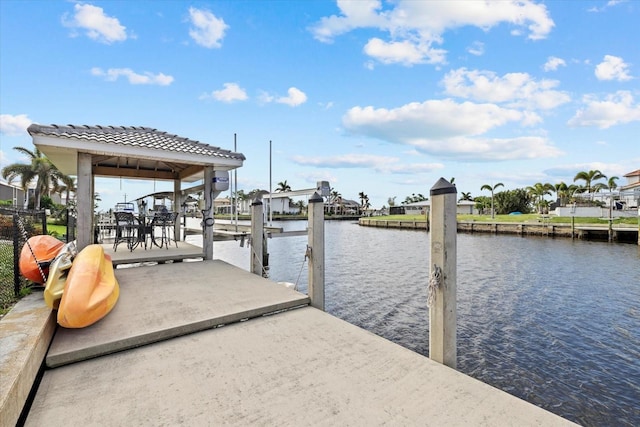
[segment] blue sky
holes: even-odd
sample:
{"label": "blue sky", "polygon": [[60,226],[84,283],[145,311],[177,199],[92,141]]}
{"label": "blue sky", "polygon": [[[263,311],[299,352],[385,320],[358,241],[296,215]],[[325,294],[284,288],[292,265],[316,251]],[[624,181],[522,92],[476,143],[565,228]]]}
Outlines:
{"label": "blue sky", "polygon": [[[543,183],[572,182],[576,172],[598,169],[624,186],[624,174],[640,168],[640,1],[352,1],[24,1],[0,0],[0,166],[24,160],[12,146],[34,147],[26,130],[30,123],[147,126],[231,150],[237,134],[237,150],[248,158],[238,173],[238,189],[269,189],[269,144],[272,140],[272,186],[285,179],[294,190],[314,187],[317,180],[326,180],[346,198],[357,200],[359,191],[367,194],[373,207],[380,208],[393,196],[398,203],[413,193],[426,195],[439,177],[454,178],[459,192],[488,196],[481,186],[501,182],[507,190]],[[118,202],[172,187],[164,182],[98,180],[103,210]]]}

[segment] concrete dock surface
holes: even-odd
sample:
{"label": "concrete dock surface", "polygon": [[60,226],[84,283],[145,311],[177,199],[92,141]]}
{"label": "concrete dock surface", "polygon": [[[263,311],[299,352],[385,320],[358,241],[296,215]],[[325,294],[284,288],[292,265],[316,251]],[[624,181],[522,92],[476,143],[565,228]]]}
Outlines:
{"label": "concrete dock surface", "polygon": [[278,425],[425,425],[550,426],[573,425],[571,422],[310,306],[307,296],[223,262],[216,260],[116,269],[116,275],[121,287],[121,296],[112,313],[87,329],[58,329],[46,357],[47,365],[58,367],[46,368],[24,425],[45,426]]}

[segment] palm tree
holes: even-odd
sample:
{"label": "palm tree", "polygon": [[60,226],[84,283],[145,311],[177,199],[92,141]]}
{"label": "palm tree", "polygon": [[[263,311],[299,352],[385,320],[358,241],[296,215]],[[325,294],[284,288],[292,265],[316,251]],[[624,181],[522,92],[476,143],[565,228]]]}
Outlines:
{"label": "palm tree", "polygon": [[494,201],[494,192],[497,188],[501,187],[505,187],[503,183],[498,183],[493,186],[486,184],[481,187],[481,191],[483,190],[487,190],[491,191],[491,211],[492,219],[495,218]]}
{"label": "palm tree", "polygon": [[546,183],[537,183],[533,185],[535,186],[530,186],[525,189],[534,196],[534,199],[539,213],[543,213],[543,208],[548,206],[548,202],[544,198],[545,195],[551,195],[555,188],[552,184]]}
{"label": "palm tree", "polygon": [[609,177],[607,183],[607,188],[612,191],[618,188],[616,181],[620,178],[616,176],[612,176],[614,177]]}
{"label": "palm tree", "polygon": [[580,180],[585,181],[585,188],[587,193],[591,193],[593,189],[592,190],[592,185],[593,181],[604,178],[605,180],[606,177],[601,171],[597,170],[591,170],[587,172],[586,171],[582,171],[576,174],[574,178],[574,182]]}
{"label": "palm tree", "polygon": [[566,204],[566,200],[568,188],[567,184],[562,181],[561,182],[556,184],[553,186],[560,206],[565,206]]}
{"label": "palm tree", "polygon": [[2,169],[2,176],[9,184],[15,178],[20,177],[22,189],[27,193],[29,184],[34,180],[36,180],[34,208],[39,210],[41,197],[45,195],[50,195],[51,191],[57,192],[59,187],[59,181],[66,179],[65,175],[58,171],[51,161],[42,154],[37,147],[32,151],[23,147],[14,147],[14,149],[26,155],[30,158],[30,164],[26,164],[16,163],[8,165]]}
{"label": "palm tree", "polygon": [[278,183],[277,186],[278,186],[275,191],[278,192],[286,192],[291,191],[291,187],[290,186],[287,182],[287,180],[285,180],[283,181]]}
{"label": "palm tree", "polygon": [[75,178],[64,174],[61,178],[62,183],[57,190],[62,197],[62,193],[66,193],[65,196],[66,203],[68,204],[70,200],[70,194],[75,193],[76,189],[76,185]]}
{"label": "palm tree", "polygon": [[461,192],[461,196],[459,200],[460,201],[473,201],[473,199],[470,192]]}

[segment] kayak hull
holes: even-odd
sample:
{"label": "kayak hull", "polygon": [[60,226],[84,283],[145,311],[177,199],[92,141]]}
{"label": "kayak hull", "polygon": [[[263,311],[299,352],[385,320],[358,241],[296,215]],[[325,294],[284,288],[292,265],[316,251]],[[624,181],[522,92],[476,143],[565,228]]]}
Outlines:
{"label": "kayak hull", "polygon": [[89,326],[106,316],[114,307],[119,296],[119,285],[115,277],[111,258],[105,254],[102,245],[89,245],[79,252],[73,262],[68,274],[58,309],[57,320],[59,325],[68,328],[81,328]]}
{"label": "kayak hull", "polygon": [[[63,242],[49,235],[39,235],[30,237],[23,246],[20,254],[19,263],[20,273],[27,279],[35,283],[44,284],[49,270],[49,264],[57,255],[64,245]],[[46,278],[43,278],[38,267],[39,262]]]}

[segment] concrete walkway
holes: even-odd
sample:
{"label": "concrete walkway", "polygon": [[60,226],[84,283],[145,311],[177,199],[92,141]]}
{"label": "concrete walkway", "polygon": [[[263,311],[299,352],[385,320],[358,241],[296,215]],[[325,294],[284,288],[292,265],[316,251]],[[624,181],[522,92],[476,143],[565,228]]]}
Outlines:
{"label": "concrete walkway", "polygon": [[424,425],[445,426],[464,425],[513,426],[567,425],[571,423],[546,411],[307,305],[308,297],[220,261],[204,261],[115,270],[122,290],[116,309],[97,324],[81,330],[58,329],[47,358],[47,365],[60,367],[46,370],[25,424],[29,426],[218,425]]}

